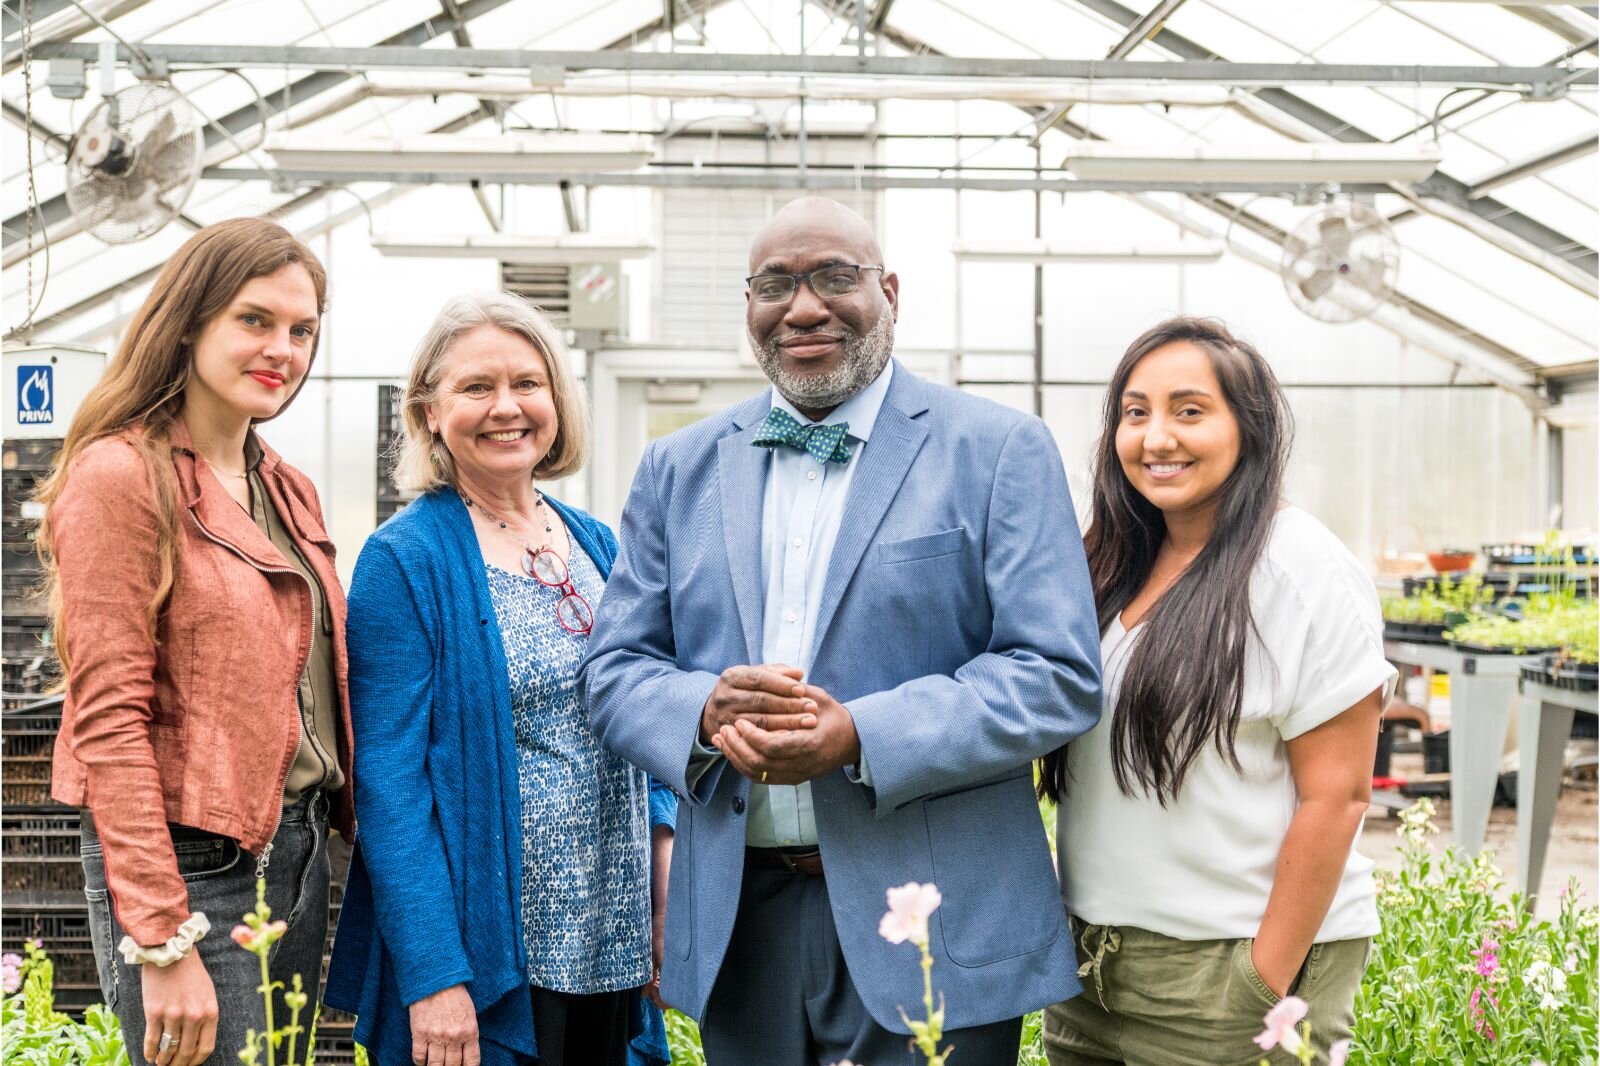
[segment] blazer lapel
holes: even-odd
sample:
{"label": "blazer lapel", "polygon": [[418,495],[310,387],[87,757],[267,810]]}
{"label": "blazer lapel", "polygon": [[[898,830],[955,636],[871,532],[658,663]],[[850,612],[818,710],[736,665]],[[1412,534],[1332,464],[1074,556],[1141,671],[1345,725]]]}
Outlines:
{"label": "blazer lapel", "polygon": [[734,421],[737,431],[718,441],[718,465],[721,512],[730,576],[747,648],[748,663],[760,662],[765,589],[762,580],[762,531],[769,450],[751,445],[762,417],[770,407],[770,394],[764,394],[737,411]]}
{"label": "blazer lapel", "polygon": [[862,447],[858,460],[861,464],[851,484],[845,506],[845,511],[832,553],[813,638],[813,655],[820,646],[842,597],[927,436],[927,430],[911,417],[927,409],[920,401],[920,381],[898,364],[891,385],[868,442]]}

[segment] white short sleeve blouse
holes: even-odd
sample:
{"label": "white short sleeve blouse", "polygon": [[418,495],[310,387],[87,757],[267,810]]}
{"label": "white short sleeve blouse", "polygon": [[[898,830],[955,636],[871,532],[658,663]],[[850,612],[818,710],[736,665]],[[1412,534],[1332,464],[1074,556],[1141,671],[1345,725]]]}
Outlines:
{"label": "white short sleeve blouse", "polygon": [[[1142,626],[1130,633],[1115,619],[1102,637],[1104,712],[1101,723],[1069,746],[1070,784],[1058,814],[1058,850],[1067,910],[1089,923],[1139,927],[1184,940],[1253,938],[1266,909],[1278,855],[1298,801],[1284,743],[1328,721],[1381,686],[1388,699],[1396,673],[1383,654],[1381,617],[1373,582],[1348,550],[1317,520],[1297,507],[1279,511],[1267,546],[1251,575],[1251,603],[1258,632],[1248,652],[1241,718],[1235,744],[1240,770],[1208,744],[1196,758],[1177,798],[1164,808],[1152,797],[1124,795],[1117,786],[1111,766],[1110,725],[1123,673]],[[1318,942],[1369,936],[1379,932],[1370,862],[1352,844],[1333,902],[1316,938]]]}

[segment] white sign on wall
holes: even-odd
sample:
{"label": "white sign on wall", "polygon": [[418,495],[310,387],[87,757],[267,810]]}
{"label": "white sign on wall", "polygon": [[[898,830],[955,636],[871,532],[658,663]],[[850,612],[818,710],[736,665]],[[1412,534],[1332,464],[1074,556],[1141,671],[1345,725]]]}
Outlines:
{"label": "white sign on wall", "polygon": [[39,344],[6,348],[3,355],[4,415],[4,438],[63,438],[80,404],[103,373],[106,355],[98,350],[72,345]]}

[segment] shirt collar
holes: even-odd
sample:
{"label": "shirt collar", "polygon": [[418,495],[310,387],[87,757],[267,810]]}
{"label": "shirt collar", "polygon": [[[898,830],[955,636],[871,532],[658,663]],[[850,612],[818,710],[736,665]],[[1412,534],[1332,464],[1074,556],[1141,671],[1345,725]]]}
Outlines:
{"label": "shirt collar", "polygon": [[[883,369],[869,385],[837,407],[823,420],[825,425],[844,421],[849,424],[848,436],[863,442],[868,440],[889,388],[894,369],[894,359],[887,360]],[[811,420],[773,388],[771,392],[772,406],[787,413],[803,426],[811,424]]]}

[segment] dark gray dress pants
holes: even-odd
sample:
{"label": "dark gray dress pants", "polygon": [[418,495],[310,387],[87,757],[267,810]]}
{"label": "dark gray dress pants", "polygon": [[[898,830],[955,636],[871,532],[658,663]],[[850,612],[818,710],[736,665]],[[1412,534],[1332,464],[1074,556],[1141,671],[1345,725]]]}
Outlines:
{"label": "dark gray dress pants", "polygon": [[[888,1031],[874,1021],[855,990],[841,950],[828,899],[825,876],[815,877],[747,862],[732,939],[706,1008],[702,1038],[708,1066],[827,1066],[848,1058],[856,1066],[913,1066],[924,1061],[910,1046],[909,1037]],[[955,1045],[952,1061],[965,1066],[1016,1066],[1021,1028],[1021,1017],[984,1026],[947,1032],[940,1046]],[[904,947],[907,973],[919,974],[919,953],[909,944]],[[920,997],[903,1005],[912,1019],[924,1016]],[[938,966],[932,972],[937,998]]]}

